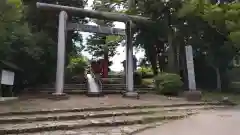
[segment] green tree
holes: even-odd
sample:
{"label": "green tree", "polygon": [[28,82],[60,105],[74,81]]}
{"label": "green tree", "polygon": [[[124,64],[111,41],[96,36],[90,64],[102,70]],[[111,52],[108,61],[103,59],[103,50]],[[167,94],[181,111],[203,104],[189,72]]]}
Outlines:
{"label": "green tree", "polygon": [[[27,79],[34,83],[48,83],[51,81],[55,81],[56,67],[57,45],[58,18],[60,12],[48,11],[44,11],[36,8],[36,1],[28,0],[23,0],[24,5],[26,6],[24,19],[26,19],[32,32],[38,34],[35,36],[37,43],[37,47],[41,49],[42,51],[41,55],[38,58],[38,62],[37,60],[35,64],[30,65],[28,68],[29,73],[30,77],[35,79]],[[68,64],[72,56],[77,56],[83,48],[82,43],[82,36],[78,32],[70,31],[67,34],[66,57],[66,65]],[[69,1],[63,0],[41,0],[41,2],[51,3],[55,4],[56,3],[63,5],[73,6],[78,7],[84,7],[85,3],[84,1],[68,0]],[[88,22],[84,19],[84,16],[74,16],[71,14],[68,15],[68,20],[72,22],[80,22],[84,23]],[[34,71],[38,70],[38,72]],[[35,62],[30,63],[35,63]]]}
{"label": "green tree", "polygon": [[[96,33],[89,37],[87,41],[86,50],[94,57],[100,59],[98,58],[103,58],[111,64],[111,62],[109,61],[109,57],[115,56],[117,45],[118,47],[123,39],[123,38],[119,36],[108,35]],[[117,12],[117,8],[118,8],[121,2],[122,1],[114,0],[116,1],[106,0],[94,0],[92,8],[95,10],[111,12]],[[112,21],[104,20],[99,20],[93,19],[93,23],[94,21],[97,25],[104,26],[113,27],[113,23]]]}
{"label": "green tree", "polygon": [[72,57],[68,66],[67,67],[70,71],[72,73],[76,75],[78,74],[82,75],[85,71],[86,67],[87,69],[88,63],[88,62],[86,58],[82,56],[77,56],[79,57]]}
{"label": "green tree", "polygon": [[0,47],[0,52],[1,58],[5,58],[12,50],[11,45],[18,40],[20,40],[26,42],[30,39],[31,34],[28,28],[27,24],[21,21],[23,14],[23,9],[22,4],[20,0],[14,0],[16,1],[11,0],[5,1],[5,0],[0,2],[0,17],[1,15],[0,22],[0,30],[1,34],[0,39],[1,46]]}
{"label": "green tree", "polygon": [[176,57],[174,54],[176,51],[177,45],[175,44],[179,42],[174,42],[176,39],[176,23],[180,22],[176,18],[176,13],[181,4],[181,1],[174,1],[172,0],[168,1],[164,1],[150,0],[148,1],[138,1],[135,10],[132,11],[131,10],[132,14],[137,14],[149,17],[153,19],[156,23],[150,26],[148,25],[138,25],[137,28],[136,32],[138,33],[135,39],[135,45],[140,46],[145,49],[146,54],[148,58],[152,65],[155,74],[157,74],[160,66],[161,68],[165,67],[165,63],[163,60],[165,55],[168,55],[168,66],[169,72],[177,72],[175,68],[177,65],[176,66],[177,61]]}
{"label": "green tree", "polygon": [[[194,0],[190,0],[185,2],[181,10],[179,10],[179,17],[196,17],[201,19],[206,22],[204,32],[200,35],[204,41],[204,47],[202,44],[201,48],[206,58],[207,63],[215,69],[217,77],[217,89],[221,89],[221,74],[223,74],[229,66],[233,58],[237,53],[240,47],[240,39],[239,41],[240,35],[240,29],[239,25],[240,19],[239,20],[240,10],[240,4],[236,2],[216,4],[212,4],[210,1]],[[209,34],[213,34],[210,37]]]}
{"label": "green tree", "polygon": [[26,21],[24,17],[25,17],[25,9],[21,1],[22,0],[7,0],[5,1],[1,1],[0,6],[0,43],[1,43],[0,50],[0,57],[2,61],[6,61],[12,63],[13,63],[23,70],[23,74],[17,74],[16,87],[20,87],[21,84],[25,81],[30,82],[36,80],[36,75],[39,72],[35,72],[43,62],[39,60],[41,55],[44,53],[39,43],[44,43],[41,41],[46,41],[47,35],[41,32],[33,33],[29,27],[29,25]]}

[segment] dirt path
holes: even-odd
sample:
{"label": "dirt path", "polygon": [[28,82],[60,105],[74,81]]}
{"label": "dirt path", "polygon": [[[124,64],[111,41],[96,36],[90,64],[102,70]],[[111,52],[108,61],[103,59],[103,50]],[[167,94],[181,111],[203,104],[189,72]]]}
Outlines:
{"label": "dirt path", "polygon": [[176,121],[168,123],[159,127],[153,129],[149,129],[138,134],[136,135],[189,135],[240,135],[240,127],[239,129],[240,121],[240,109],[233,109],[229,110],[224,110],[218,111],[204,112],[186,119]]}

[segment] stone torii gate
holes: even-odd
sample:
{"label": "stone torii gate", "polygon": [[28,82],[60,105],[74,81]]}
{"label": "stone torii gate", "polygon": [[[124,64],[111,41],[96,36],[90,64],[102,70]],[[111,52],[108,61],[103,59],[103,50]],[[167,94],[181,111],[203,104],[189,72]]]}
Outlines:
{"label": "stone torii gate", "polygon": [[[127,91],[125,94],[125,96],[135,97],[138,96],[138,93],[134,92],[133,81],[133,59],[132,32],[133,23],[140,24],[150,24],[155,23],[148,18],[139,16],[128,15],[119,13],[105,12],[90,10],[80,8],[65,6],[53,4],[41,3],[38,2],[36,7],[45,10],[54,10],[60,12],[59,16],[58,39],[57,67],[56,80],[56,90],[54,95],[64,95],[63,91],[64,85],[64,76],[65,54],[65,46],[67,30],[76,30],[101,33],[110,34],[122,35],[126,34],[126,61],[127,69],[125,73],[126,75],[126,87]],[[90,26],[86,27],[86,25],[77,24],[71,23],[67,24],[68,13],[72,13],[76,15],[79,14],[83,14],[87,17],[105,20],[109,20],[123,22],[126,24],[126,29],[125,31],[121,29],[101,27],[95,28],[97,26]],[[189,91],[186,93],[192,97],[202,94],[198,91],[196,91],[196,87],[195,78],[192,49],[191,45],[185,47],[186,53],[186,63],[188,74],[188,79]],[[134,0],[128,0],[129,4],[130,9],[134,4]],[[104,28],[106,30],[100,30]]]}
{"label": "stone torii gate", "polygon": [[[54,95],[60,96],[65,94],[63,93],[64,85],[64,74],[65,58],[65,54],[66,38],[67,30],[77,30],[91,32],[103,33],[107,34],[126,35],[126,59],[127,63],[126,82],[126,87],[127,91],[125,95],[125,96],[130,97],[128,96],[134,97],[138,96],[138,93],[134,92],[133,75],[133,54],[132,37],[132,33],[131,29],[133,25],[133,21],[135,23],[140,23],[144,24],[148,23],[152,23],[152,21],[147,18],[138,16],[134,16],[123,14],[107,12],[103,12],[72,7],[53,4],[41,3],[37,2],[37,8],[44,10],[53,10],[58,11],[60,12],[59,16],[58,37],[57,63],[56,84],[56,89]],[[86,16],[87,17],[110,20],[124,22],[126,25],[126,30],[111,28],[102,27],[94,28],[95,26],[85,25],[73,23],[67,23],[68,17],[68,13],[81,14],[85,14]]]}

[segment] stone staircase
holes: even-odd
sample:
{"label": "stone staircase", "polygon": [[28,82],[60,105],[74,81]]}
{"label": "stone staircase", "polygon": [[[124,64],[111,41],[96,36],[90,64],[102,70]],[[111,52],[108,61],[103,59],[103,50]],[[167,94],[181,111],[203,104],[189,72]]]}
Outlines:
{"label": "stone staircase", "polygon": [[[124,84],[116,84],[102,83],[102,92],[105,94],[112,94],[123,93],[126,89],[126,85]],[[64,93],[71,94],[84,94],[86,93],[88,88],[87,84],[65,84],[64,87]],[[43,93],[53,93],[55,90],[54,85],[53,85],[46,84],[39,87],[31,88],[26,89],[26,91],[39,91]],[[153,88],[145,86],[135,85],[134,88],[137,92],[141,93],[145,93],[152,92],[152,90]]]}
{"label": "stone staircase", "polygon": [[102,134],[117,135],[115,134],[124,135],[128,135],[136,133],[148,128],[150,128],[178,119],[184,118],[195,114],[201,111],[206,110],[220,108],[224,108],[225,106],[219,104],[211,103],[197,103],[195,104],[188,104],[166,105],[133,106],[120,106],[110,107],[88,108],[61,109],[43,110],[0,113],[0,134],[3,135],[7,134],[30,135],[48,134],[55,135],[80,135],[87,134],[91,135]]}

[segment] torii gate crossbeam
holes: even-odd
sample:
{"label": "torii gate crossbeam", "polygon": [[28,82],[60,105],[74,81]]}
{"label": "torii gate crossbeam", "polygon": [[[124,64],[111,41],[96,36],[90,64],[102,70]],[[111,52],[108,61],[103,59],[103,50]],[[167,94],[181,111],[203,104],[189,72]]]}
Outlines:
{"label": "torii gate crossbeam", "polygon": [[87,17],[99,19],[104,20],[109,20],[122,22],[126,22],[131,20],[132,22],[136,23],[140,24],[138,23],[145,24],[151,23],[155,22],[146,17],[137,16],[124,14],[120,13],[107,12],[101,11],[92,10],[81,8],[67,6],[52,4],[43,3],[37,2],[36,6],[39,8],[43,10],[48,10],[59,11],[65,11],[69,13],[79,14],[84,15]]}

